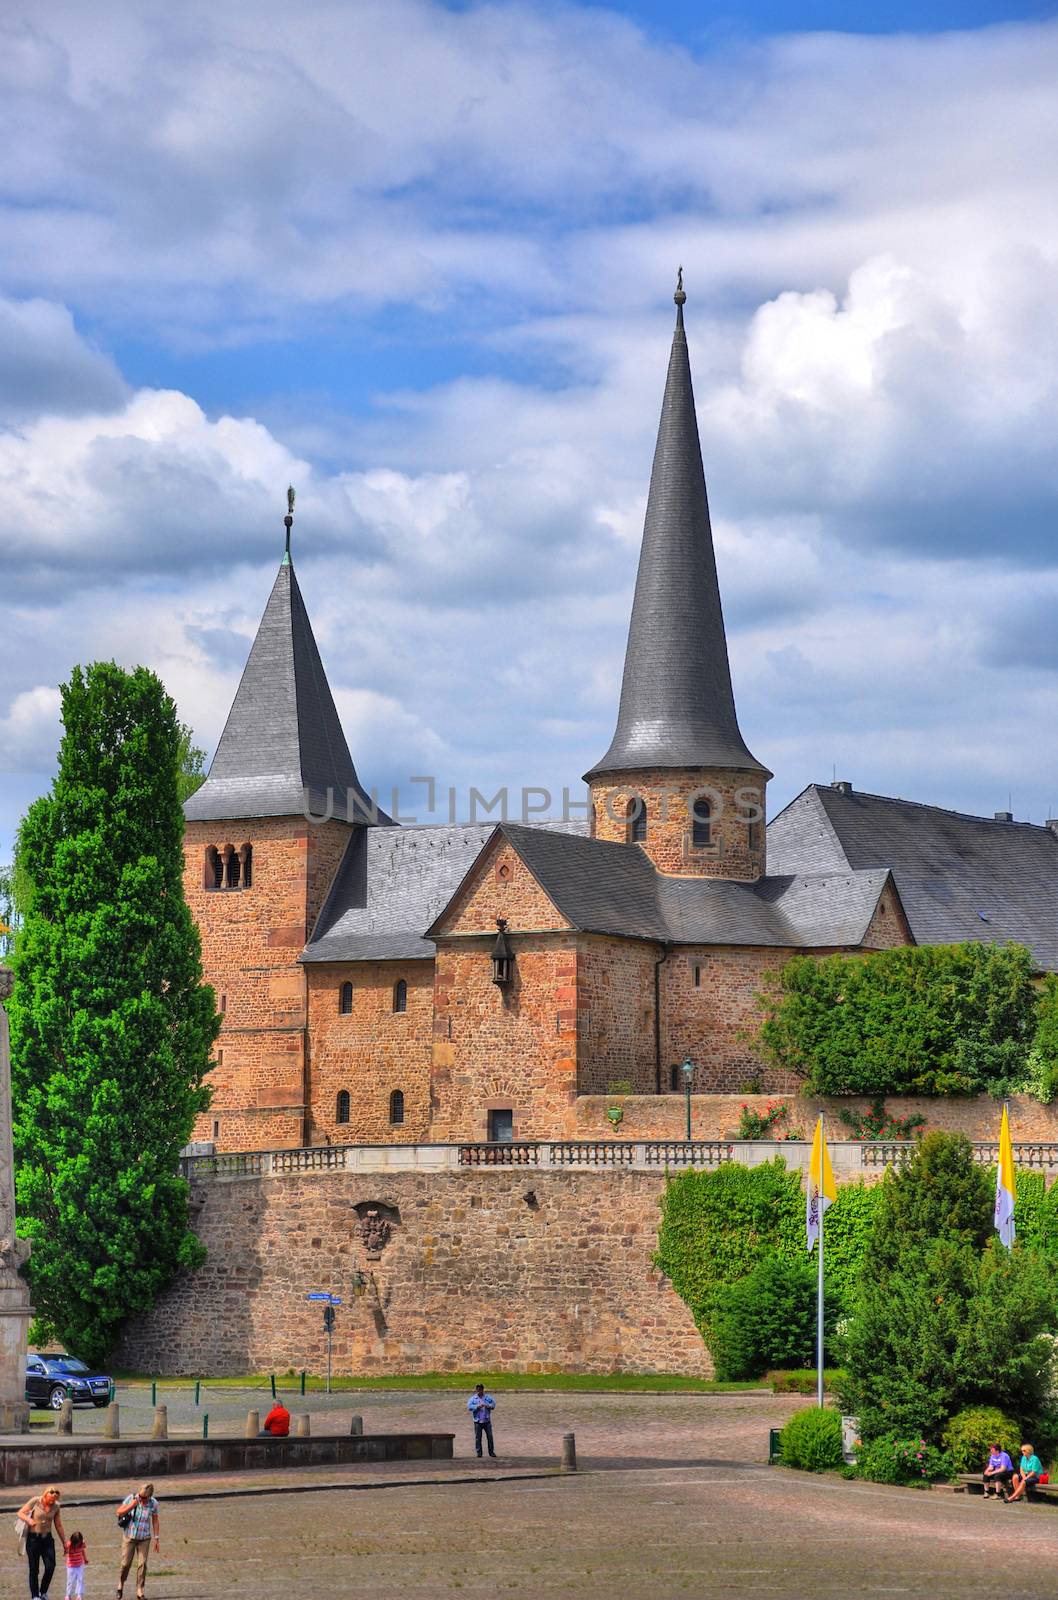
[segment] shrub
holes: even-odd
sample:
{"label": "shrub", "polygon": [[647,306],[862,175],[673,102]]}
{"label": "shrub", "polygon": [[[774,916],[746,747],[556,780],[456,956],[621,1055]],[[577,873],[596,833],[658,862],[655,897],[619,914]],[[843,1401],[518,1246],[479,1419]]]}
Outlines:
{"label": "shrub", "polygon": [[[707,1338],[717,1378],[728,1381],[759,1376],[772,1366],[804,1367],[813,1359],[816,1336],[816,1271],[806,1257],[792,1260],[773,1255],[761,1262],[745,1277],[719,1294]],[[832,1296],[826,1301],[827,1332],[832,1332],[838,1309]]]}
{"label": "shrub", "polygon": [[843,1110],[839,1113],[841,1121],[849,1129],[853,1140],[908,1140],[919,1135],[926,1122],[925,1117],[919,1114],[910,1114],[904,1118],[888,1113],[883,1096],[876,1096],[871,1102],[867,1110],[856,1113]]}
{"label": "shrub", "polygon": [[1018,1424],[994,1406],[967,1407],[954,1416],[943,1433],[943,1444],[955,1473],[982,1471],[987,1460],[992,1444],[996,1442],[1014,1458],[1021,1441],[1021,1431]]}
{"label": "shrub", "polygon": [[952,1471],[951,1463],[945,1455],[922,1438],[903,1439],[887,1436],[875,1440],[862,1450],[858,1464],[859,1475],[874,1482],[890,1484],[916,1484],[924,1486],[930,1482],[950,1478]]}
{"label": "shrub", "polygon": [[780,1436],[780,1454],[783,1465],[807,1471],[822,1471],[842,1466],[843,1461],[842,1444],[842,1427],[840,1414],[831,1408],[810,1407],[797,1412],[782,1429]]}
{"label": "shrub", "polygon": [[[769,981],[761,998],[765,1017],[756,1042],[767,1060],[804,1078],[806,1091],[818,1094],[974,1094],[1025,1076],[1027,1051],[1037,1042],[1046,1055],[1047,1045],[1037,1038],[1037,1004],[1030,953],[1023,946],[967,943],[947,946],[908,946],[861,956],[793,957]],[[1058,1060],[1058,1016],[1052,1030]]]}
{"label": "shrub", "polygon": [[737,1136],[739,1140],[765,1140],[771,1138],[777,1124],[786,1117],[788,1108],[784,1101],[768,1103],[763,1110],[758,1110],[742,1103],[740,1107],[738,1131]]}
{"label": "shrub", "polygon": [[[801,1369],[768,1371],[765,1375],[765,1379],[771,1386],[774,1393],[786,1393],[815,1394],[817,1385],[817,1374],[815,1369],[803,1368]],[[826,1392],[834,1392],[845,1378],[841,1369],[833,1368],[824,1368],[824,1388]]]}

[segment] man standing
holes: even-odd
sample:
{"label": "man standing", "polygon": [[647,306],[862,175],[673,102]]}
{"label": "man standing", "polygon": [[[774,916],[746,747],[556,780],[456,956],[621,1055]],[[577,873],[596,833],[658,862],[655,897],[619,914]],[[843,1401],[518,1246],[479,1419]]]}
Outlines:
{"label": "man standing", "polygon": [[495,1458],[495,1454],[491,1416],[496,1403],[493,1397],[485,1393],[483,1384],[478,1383],[467,1403],[467,1408],[474,1420],[476,1453],[479,1459],[482,1455],[482,1436],[487,1440],[489,1457]]}
{"label": "man standing", "polygon": [[159,1507],[155,1498],[153,1483],[146,1483],[137,1491],[130,1492],[117,1511],[119,1519],[131,1513],[129,1522],[123,1529],[124,1538],[117,1593],[119,1600],[134,1560],[136,1564],[136,1600],[144,1600],[146,1576],[152,1533],[155,1553],[160,1553]]}

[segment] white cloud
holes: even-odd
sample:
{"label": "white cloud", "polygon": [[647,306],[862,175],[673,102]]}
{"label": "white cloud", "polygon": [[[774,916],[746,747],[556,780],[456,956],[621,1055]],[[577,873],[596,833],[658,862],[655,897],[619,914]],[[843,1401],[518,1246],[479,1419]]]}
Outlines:
{"label": "white cloud", "polygon": [[15,695],[0,720],[0,772],[34,772],[47,771],[53,762],[60,732],[60,695],[57,688],[47,685],[38,685]]}

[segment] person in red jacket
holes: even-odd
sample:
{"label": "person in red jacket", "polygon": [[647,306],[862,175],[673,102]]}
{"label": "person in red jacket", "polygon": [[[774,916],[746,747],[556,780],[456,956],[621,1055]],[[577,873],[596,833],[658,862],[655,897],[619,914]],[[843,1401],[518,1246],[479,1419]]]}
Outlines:
{"label": "person in red jacket", "polygon": [[289,1435],[291,1418],[289,1412],[277,1398],[265,1421],[262,1432],[272,1437],[285,1437]]}

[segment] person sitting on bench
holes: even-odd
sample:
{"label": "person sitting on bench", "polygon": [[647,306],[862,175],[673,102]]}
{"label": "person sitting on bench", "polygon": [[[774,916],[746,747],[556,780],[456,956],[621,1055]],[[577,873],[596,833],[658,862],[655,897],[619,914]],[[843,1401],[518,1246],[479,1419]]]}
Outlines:
{"label": "person sitting on bench", "polygon": [[1032,1493],[1043,1471],[1042,1463],[1034,1451],[1031,1443],[1023,1442],[1021,1446],[1021,1456],[1018,1468],[1013,1477],[1013,1492],[1006,1497],[1008,1504],[1023,1501]]}
{"label": "person sitting on bench", "polygon": [[998,1442],[991,1446],[989,1458],[983,1472],[984,1492],[985,1499],[991,1497],[997,1500],[1001,1498],[1004,1486],[1009,1485],[1014,1475],[1014,1471],[1010,1455],[1002,1449]]}

